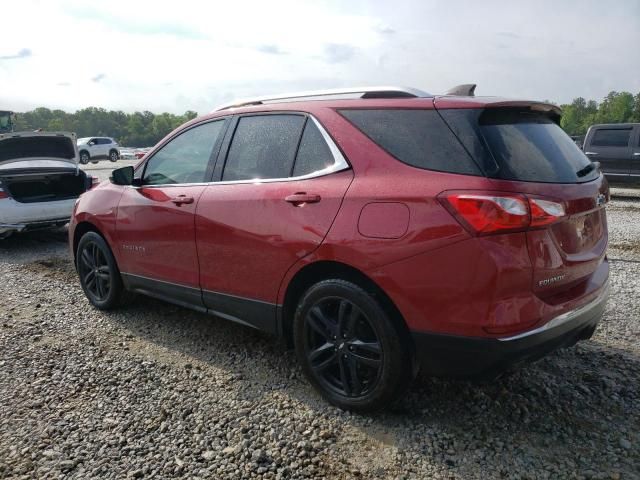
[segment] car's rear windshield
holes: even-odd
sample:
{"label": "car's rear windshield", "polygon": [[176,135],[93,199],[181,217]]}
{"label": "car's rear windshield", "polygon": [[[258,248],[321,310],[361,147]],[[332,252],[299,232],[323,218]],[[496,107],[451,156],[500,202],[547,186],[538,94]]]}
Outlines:
{"label": "car's rear windshield", "polygon": [[487,176],[498,179],[532,182],[557,183],[579,183],[594,180],[600,173],[573,141],[550,116],[543,112],[533,111],[529,108],[515,107],[513,108],[463,109],[438,110],[454,132],[483,168]]}
{"label": "car's rear windshield", "polygon": [[8,138],[0,141],[0,161],[4,161],[21,158],[40,158],[44,157],[51,158],[72,159],[76,156],[74,146],[70,138],[62,136],[34,136],[32,137],[20,137]]}

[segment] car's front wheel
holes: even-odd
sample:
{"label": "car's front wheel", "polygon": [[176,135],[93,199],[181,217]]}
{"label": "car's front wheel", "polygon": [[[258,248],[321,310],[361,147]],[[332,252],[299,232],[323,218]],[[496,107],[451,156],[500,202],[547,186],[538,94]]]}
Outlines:
{"label": "car's front wheel", "polygon": [[111,251],[105,240],[98,234],[94,232],[88,232],[81,237],[77,248],[76,263],[81,285],[87,297],[92,304],[99,309],[106,310],[119,306],[129,298],[129,294],[124,288],[118,267]]}
{"label": "car's front wheel", "polygon": [[356,284],[340,279],[332,279],[320,282],[310,288],[303,297],[296,311],[294,319],[294,339],[297,356],[305,374],[314,387],[330,402],[342,408],[359,411],[374,411],[386,406],[401,394],[412,378],[412,363],[411,350],[406,343],[401,330],[392,320],[389,313],[371,294]]}
{"label": "car's front wheel", "polygon": [[81,151],[79,155],[80,161],[81,164],[85,165],[89,163],[90,157],[89,153],[86,151]]}
{"label": "car's front wheel", "polygon": [[117,151],[115,150],[111,150],[109,156],[109,158],[111,162],[115,162],[119,160],[119,155]]}

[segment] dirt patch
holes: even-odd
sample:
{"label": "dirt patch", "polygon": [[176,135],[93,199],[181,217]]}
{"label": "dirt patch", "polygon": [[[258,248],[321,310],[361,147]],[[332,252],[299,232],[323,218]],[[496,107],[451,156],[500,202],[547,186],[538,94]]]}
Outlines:
{"label": "dirt patch", "polygon": [[25,265],[25,269],[29,272],[48,278],[54,278],[58,280],[69,281],[75,282],[77,276],[74,265],[70,259],[52,257],[54,258],[34,261]]}

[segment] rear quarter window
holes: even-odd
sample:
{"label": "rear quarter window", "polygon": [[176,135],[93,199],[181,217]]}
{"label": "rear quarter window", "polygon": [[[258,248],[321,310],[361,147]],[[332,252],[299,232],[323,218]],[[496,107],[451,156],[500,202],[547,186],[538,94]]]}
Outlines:
{"label": "rear quarter window", "polygon": [[458,140],[435,110],[405,109],[345,109],[338,112],[379,146],[401,162],[423,169],[462,174],[481,175],[481,171]]}

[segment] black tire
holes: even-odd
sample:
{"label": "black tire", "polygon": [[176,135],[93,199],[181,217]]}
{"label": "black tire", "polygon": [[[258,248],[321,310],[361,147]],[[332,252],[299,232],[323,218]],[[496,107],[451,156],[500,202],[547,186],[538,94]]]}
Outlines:
{"label": "black tire", "polygon": [[296,354],[304,372],[311,384],[331,403],[341,408],[362,412],[375,411],[387,406],[405,390],[413,377],[411,349],[406,336],[375,297],[356,284],[340,279],[331,279],[317,283],[305,293],[295,312],[293,329]]}
{"label": "black tire", "polygon": [[112,149],[109,153],[109,160],[112,162],[117,162],[119,159],[119,155],[117,151],[117,150]]}
{"label": "black tire", "polygon": [[87,151],[83,150],[79,152],[80,162],[81,164],[85,165],[89,163],[90,157],[89,153]]}
{"label": "black tire", "polygon": [[97,308],[103,310],[112,309],[127,303],[133,295],[125,290],[115,259],[106,241],[98,234],[94,232],[88,232],[81,237],[78,245],[76,255],[76,266],[82,288],[89,301]]}

